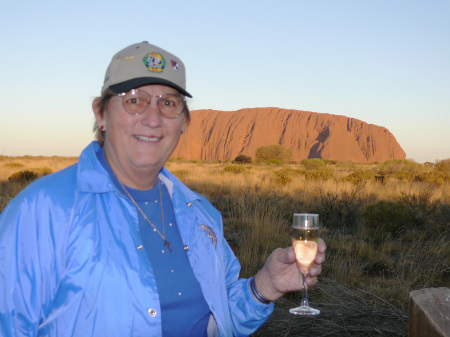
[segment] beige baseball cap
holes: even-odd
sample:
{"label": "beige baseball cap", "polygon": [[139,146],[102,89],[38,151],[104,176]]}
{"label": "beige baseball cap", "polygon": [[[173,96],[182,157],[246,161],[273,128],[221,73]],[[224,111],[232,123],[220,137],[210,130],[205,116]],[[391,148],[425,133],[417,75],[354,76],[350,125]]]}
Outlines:
{"label": "beige baseball cap", "polygon": [[120,51],[114,55],[107,69],[103,86],[101,91],[102,93],[108,88],[115,93],[120,93],[125,92],[143,85],[152,84],[163,84],[175,88],[184,95],[188,97],[192,97],[186,90],[186,79],[185,66],[179,58],[172,54],[156,46],[145,41],[131,45]]}

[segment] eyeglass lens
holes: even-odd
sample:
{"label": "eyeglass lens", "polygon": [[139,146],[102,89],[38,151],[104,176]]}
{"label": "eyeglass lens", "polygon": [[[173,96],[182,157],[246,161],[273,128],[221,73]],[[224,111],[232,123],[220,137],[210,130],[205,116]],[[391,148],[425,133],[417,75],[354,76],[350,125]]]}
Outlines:
{"label": "eyeglass lens", "polygon": [[141,114],[146,111],[151,103],[152,96],[157,99],[157,104],[162,115],[163,115],[167,118],[176,118],[180,115],[183,110],[183,101],[179,95],[173,94],[151,95],[144,91],[132,90],[122,95],[123,101],[123,105],[126,111],[131,114]]}

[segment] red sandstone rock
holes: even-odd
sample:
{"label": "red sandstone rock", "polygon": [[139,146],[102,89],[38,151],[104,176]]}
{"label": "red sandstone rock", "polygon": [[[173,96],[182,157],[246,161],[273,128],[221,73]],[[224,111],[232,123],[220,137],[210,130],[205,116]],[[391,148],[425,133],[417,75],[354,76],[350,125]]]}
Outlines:
{"label": "red sandstone rock", "polygon": [[293,160],[298,161],[308,158],[318,158],[342,161],[350,161],[359,163],[374,162],[382,162],[394,159],[405,159],[406,155],[394,137],[386,128],[369,124],[359,120],[343,116],[277,108],[248,108],[235,111],[197,110],[191,112],[191,123],[187,128],[172,156],[190,159],[217,160],[232,160],[241,153],[255,158],[255,151],[258,147],[279,144],[293,151]]}

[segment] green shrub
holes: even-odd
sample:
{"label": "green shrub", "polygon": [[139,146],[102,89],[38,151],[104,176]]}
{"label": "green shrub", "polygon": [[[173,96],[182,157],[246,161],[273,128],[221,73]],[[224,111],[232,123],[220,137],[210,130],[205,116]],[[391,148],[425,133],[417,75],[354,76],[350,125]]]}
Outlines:
{"label": "green shrub", "polygon": [[358,184],[364,182],[375,181],[375,174],[372,172],[364,170],[359,170],[354,172],[353,172],[346,177],[345,177],[341,180],[346,181],[356,184]]}
{"label": "green shrub", "polygon": [[283,186],[289,183],[293,180],[293,176],[295,175],[295,171],[291,169],[283,169],[273,172],[272,184],[273,183],[274,184]]}
{"label": "green shrub", "polygon": [[282,161],[289,161],[292,157],[292,149],[287,149],[282,146],[283,145],[276,144],[275,145],[263,146],[260,147],[256,149],[255,154],[255,158],[258,162],[263,161],[274,159]]}
{"label": "green shrub", "polygon": [[235,174],[241,174],[249,172],[250,168],[249,166],[237,165],[228,165],[222,170],[225,172]]}
{"label": "green shrub", "polygon": [[30,182],[38,178],[38,174],[35,173],[35,172],[27,170],[23,170],[23,171],[16,172],[9,177],[8,180],[11,182]]}
{"label": "green shrub", "polygon": [[242,155],[238,155],[234,160],[233,163],[244,164],[251,164],[253,160],[252,161],[252,157],[246,155],[240,154]]}
{"label": "green shrub", "polygon": [[269,165],[282,166],[285,164],[280,160],[278,159],[267,159],[269,160],[265,160],[265,164]]}
{"label": "green shrub", "polygon": [[409,208],[403,202],[379,201],[377,203],[367,206],[365,210],[362,214],[362,219],[364,220],[365,228],[368,230],[369,234],[376,243],[381,243],[388,238],[396,238],[410,226],[410,224],[414,222],[414,218]]}
{"label": "green shrub", "polygon": [[385,162],[381,167],[378,174],[382,174],[387,175],[402,171],[408,171],[414,174],[417,174],[424,171],[424,167],[420,164],[410,160],[406,160],[394,159],[395,160],[390,160]]}
{"label": "green shrub", "polygon": [[300,176],[304,174],[304,171],[302,170],[290,168],[286,168],[286,167],[279,170],[274,172],[274,173],[279,172],[278,174],[282,174],[281,173],[291,176],[291,177]]}
{"label": "green shrub", "polygon": [[450,176],[450,158],[438,162],[434,167],[434,170],[441,172],[447,175],[448,176]]}
{"label": "green shrub", "polygon": [[3,166],[10,168],[20,168],[24,166],[23,164],[15,162],[11,162],[3,164]]}
{"label": "green shrub", "polygon": [[430,190],[423,190],[418,194],[409,194],[403,193],[400,199],[408,208],[412,216],[412,220],[408,228],[423,228],[430,229],[429,225],[434,222],[434,217],[438,211],[439,203],[433,202],[431,201],[432,193]]}
{"label": "green shrub", "polygon": [[306,179],[315,180],[325,180],[330,178],[334,176],[334,171],[332,168],[328,168],[327,165],[323,159],[315,158],[310,159],[304,159],[301,163],[305,170],[304,169],[303,173]]}
{"label": "green shrub", "polygon": [[356,190],[352,193],[345,192],[338,194],[328,193],[320,197],[320,201],[318,204],[318,210],[315,211],[320,214],[321,220],[326,228],[334,231],[337,230],[343,233],[353,234],[359,231],[362,208],[366,201],[362,198],[358,197],[358,194],[363,190],[361,189]]}
{"label": "green shrub", "polygon": [[314,158],[310,159],[305,159],[301,162],[305,169],[308,170],[315,170],[320,169],[326,167],[326,164],[324,160],[322,159],[317,158]]}
{"label": "green shrub", "polygon": [[413,181],[417,182],[421,182],[431,184],[438,185],[442,185],[448,182],[450,182],[450,176],[447,175],[441,171],[432,171],[423,173],[414,176]]}
{"label": "green shrub", "polygon": [[402,181],[411,181],[413,178],[413,173],[409,171],[402,170],[397,172],[396,172],[391,175],[392,178]]}
{"label": "green shrub", "polygon": [[313,180],[324,180],[329,179],[333,177],[334,173],[333,169],[332,169],[325,167],[323,168],[310,170],[304,171],[304,175],[306,179]]}

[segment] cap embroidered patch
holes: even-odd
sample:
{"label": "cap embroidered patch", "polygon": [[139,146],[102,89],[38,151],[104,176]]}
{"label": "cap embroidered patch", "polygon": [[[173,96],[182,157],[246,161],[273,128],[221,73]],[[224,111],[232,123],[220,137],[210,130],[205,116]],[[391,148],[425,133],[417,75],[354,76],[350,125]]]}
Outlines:
{"label": "cap embroidered patch", "polygon": [[163,57],[159,54],[155,52],[153,52],[149,54],[144,58],[144,62],[148,70],[156,72],[161,72],[165,67],[165,61]]}
{"label": "cap embroidered patch", "polygon": [[215,233],[211,230],[211,228],[207,226],[202,224],[201,227],[204,230],[208,237],[209,238],[211,239],[213,247],[216,248],[217,240]]}
{"label": "cap embroidered patch", "polygon": [[173,60],[171,60],[171,63],[174,70],[177,71],[179,70],[179,66],[177,62]]}

